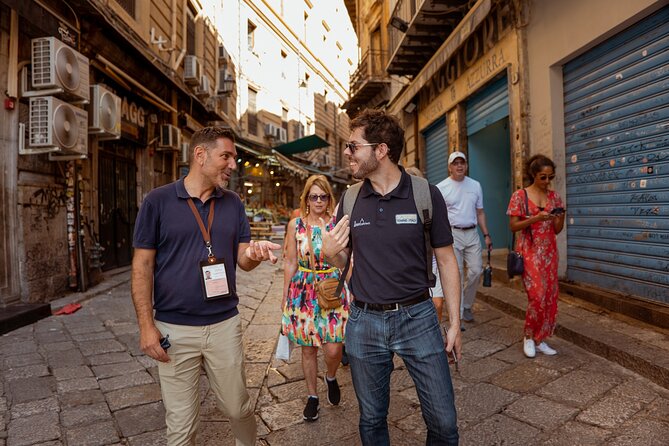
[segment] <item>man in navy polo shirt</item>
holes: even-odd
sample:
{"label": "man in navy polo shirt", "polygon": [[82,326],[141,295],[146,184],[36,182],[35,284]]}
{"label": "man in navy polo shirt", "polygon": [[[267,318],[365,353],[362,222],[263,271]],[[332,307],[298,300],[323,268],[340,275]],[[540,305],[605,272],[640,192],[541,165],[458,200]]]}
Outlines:
{"label": "man in navy polo shirt", "polygon": [[350,216],[343,215],[343,206],[339,207],[336,227],[323,237],[323,251],[330,261],[340,268],[344,266],[349,253],[348,242],[351,237],[354,262],[350,288],[355,300],[351,306],[346,335],[346,346],[360,412],[359,430],[363,445],[390,445],[387,421],[390,381],[394,353],[402,358],[415,384],[427,430],[427,445],[458,445],[458,436],[454,398],[448,363],[447,353],[454,351],[457,356],[461,356],[460,322],[459,318],[460,280],[447,211],[443,197],[435,186],[430,185],[433,214],[430,234],[448,307],[450,326],[444,343],[434,306],[430,298],[423,228],[413,197],[410,176],[397,164],[404,146],[404,133],[397,119],[379,110],[365,110],[350,122],[351,135],[345,151],[354,177],[364,181]]}
{"label": "man in navy polo shirt", "polygon": [[246,388],[241,323],[237,307],[238,301],[235,276],[236,265],[248,272],[265,260],[278,261],[271,251],[281,246],[267,241],[251,242],[250,229],[242,202],[236,194],[225,189],[236,164],[236,151],[232,131],[210,126],[195,133],[190,142],[190,170],[185,178],[151,191],[144,200],[137,217],[133,245],[135,249],[132,266],[132,295],[140,330],[140,348],[149,356],[158,361],[161,390],[166,411],[167,438],[169,446],[194,444],[198,425],[200,368],[203,364],[220,409],[228,416],[237,445],[255,445],[256,429],[254,410]]}

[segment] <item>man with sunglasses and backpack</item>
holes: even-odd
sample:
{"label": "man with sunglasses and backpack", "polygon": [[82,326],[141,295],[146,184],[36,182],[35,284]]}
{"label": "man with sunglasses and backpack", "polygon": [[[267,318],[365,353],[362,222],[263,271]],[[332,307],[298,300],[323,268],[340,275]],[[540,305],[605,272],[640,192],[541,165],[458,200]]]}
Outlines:
{"label": "man with sunglasses and backpack", "polygon": [[[350,309],[347,331],[347,351],[360,412],[359,430],[363,445],[390,445],[387,417],[389,405],[390,378],[395,353],[402,358],[414,382],[427,428],[427,444],[458,445],[458,436],[455,405],[447,354],[461,358],[461,340],[459,315],[460,281],[447,212],[443,198],[435,186],[427,185],[424,179],[410,176],[398,164],[404,145],[404,132],[396,118],[378,110],[365,110],[350,122],[351,135],[345,149],[354,178],[364,181],[350,188],[343,197],[337,213],[337,225],[323,238],[323,251],[331,263],[343,269],[351,253],[355,259],[349,286],[354,299]],[[432,276],[430,248],[434,250],[441,276],[449,313],[450,328],[444,341],[429,291]],[[416,194],[421,187],[429,190],[432,212],[418,209]],[[348,194],[358,194],[349,210],[346,203]]]}

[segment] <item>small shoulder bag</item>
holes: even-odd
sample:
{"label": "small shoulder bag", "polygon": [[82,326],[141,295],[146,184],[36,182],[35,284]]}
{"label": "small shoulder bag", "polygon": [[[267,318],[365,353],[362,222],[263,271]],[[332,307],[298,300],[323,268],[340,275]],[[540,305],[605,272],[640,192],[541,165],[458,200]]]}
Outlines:
{"label": "small shoulder bag", "polygon": [[312,239],[312,235],[310,226],[305,219],[305,224],[307,228],[307,233],[311,264],[311,270],[313,277],[314,286],[319,306],[321,310],[331,310],[342,306],[342,301],[341,294],[346,276],[350,265],[350,255],[347,261],[346,266],[342,272],[339,279],[333,278],[329,278],[319,281],[317,280],[317,276],[315,271],[316,265]]}
{"label": "small shoulder bag", "polygon": [[[517,275],[522,275],[524,271],[524,261],[523,257],[521,253],[515,250],[515,231],[512,237],[512,248],[507,256],[507,272],[510,279]],[[523,190],[525,193],[525,215],[527,216],[529,213],[528,196],[527,192],[524,188]],[[529,226],[523,231],[527,231],[529,235],[531,243],[533,243],[533,239],[531,229]]]}

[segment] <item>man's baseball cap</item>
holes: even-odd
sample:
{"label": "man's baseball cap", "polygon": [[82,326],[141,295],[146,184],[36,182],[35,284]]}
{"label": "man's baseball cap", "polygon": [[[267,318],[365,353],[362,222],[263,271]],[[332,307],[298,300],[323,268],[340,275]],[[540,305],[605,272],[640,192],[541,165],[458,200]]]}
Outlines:
{"label": "man's baseball cap", "polygon": [[455,161],[455,159],[460,158],[461,158],[466,162],[467,160],[466,155],[463,153],[459,151],[454,151],[456,152],[453,152],[449,155],[448,162],[449,165]]}

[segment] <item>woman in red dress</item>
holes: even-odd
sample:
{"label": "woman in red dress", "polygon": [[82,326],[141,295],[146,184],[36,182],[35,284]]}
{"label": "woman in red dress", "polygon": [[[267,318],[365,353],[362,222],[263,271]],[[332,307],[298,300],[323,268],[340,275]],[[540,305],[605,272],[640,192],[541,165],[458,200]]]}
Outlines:
{"label": "woman in red dress", "polygon": [[531,183],[529,187],[517,191],[512,195],[507,211],[510,221],[510,229],[517,233],[516,250],[522,254],[524,261],[523,283],[528,296],[528,304],[524,329],[523,352],[528,357],[533,358],[538,350],[547,355],[554,355],[558,352],[551,348],[544,340],[554,333],[556,323],[558,292],[558,256],[556,236],[564,227],[565,214],[562,200],[558,194],[549,187],[555,176],[555,165],[547,156],[536,155],[527,160],[526,173]]}

